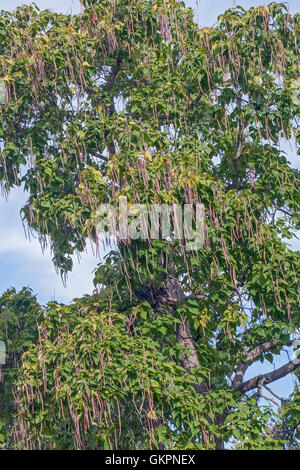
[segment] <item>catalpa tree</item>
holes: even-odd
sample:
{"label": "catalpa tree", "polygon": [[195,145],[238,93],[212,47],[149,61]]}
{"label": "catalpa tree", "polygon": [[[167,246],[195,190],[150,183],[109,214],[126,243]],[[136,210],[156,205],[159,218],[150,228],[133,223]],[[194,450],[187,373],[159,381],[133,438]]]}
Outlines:
{"label": "catalpa tree", "polygon": [[[84,0],[81,15],[62,15],[27,5],[0,16],[0,74],[5,85],[6,101],[0,108],[1,172],[2,191],[6,193],[23,184],[28,198],[21,215],[29,230],[37,233],[42,244],[51,244],[54,264],[64,277],[72,267],[72,254],[84,251],[89,238],[99,251],[109,240],[109,231],[100,235],[99,207],[113,208],[118,214],[121,199],[127,199],[127,215],[138,231],[141,223],[138,207],[203,207],[202,243],[192,247],[185,231],[182,237],[175,237],[176,219],[170,215],[170,237],[121,237],[117,226],[114,240],[94,275],[95,292],[66,305],[53,302],[40,309],[30,291],[7,291],[0,300],[3,335],[19,354],[14,373],[8,371],[13,358],[2,368],[8,378],[2,397],[10,396],[10,411],[5,410],[2,439],[13,449],[223,449],[226,442],[237,449],[296,448],[299,441],[299,397],[296,384],[294,394],[285,402],[272,391],[273,382],[292,373],[299,374],[297,353],[283,365],[268,372],[257,365],[258,376],[247,371],[252,364],[272,360],[296,339],[299,326],[299,253],[291,250],[287,242],[299,227],[299,171],[293,168],[281,147],[283,140],[299,139],[297,119],[299,112],[299,15],[291,16],[284,4],[273,3],[247,11],[239,7],[224,12],[213,27],[200,29],[183,2],[172,0]],[[162,228],[162,219],[157,217],[158,227]],[[261,397],[268,396],[269,406]]]}

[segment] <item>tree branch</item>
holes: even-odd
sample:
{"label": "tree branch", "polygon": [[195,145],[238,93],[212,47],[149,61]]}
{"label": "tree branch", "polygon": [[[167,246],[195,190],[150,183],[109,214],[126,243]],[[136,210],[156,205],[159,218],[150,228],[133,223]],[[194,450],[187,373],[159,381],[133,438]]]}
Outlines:
{"label": "tree branch", "polygon": [[298,368],[300,364],[296,364],[291,361],[280,368],[268,373],[261,375],[256,376],[249,380],[234,387],[233,388],[234,391],[238,391],[243,394],[257,387],[262,380],[266,383],[271,383],[280,379],[284,377]]}
{"label": "tree branch", "polygon": [[[276,343],[269,341],[256,347],[249,351],[246,355],[246,361],[241,363],[238,367],[232,383],[233,390],[240,386],[243,382],[243,378],[246,371],[250,364],[258,357],[263,353],[274,349],[278,346],[285,345],[281,342]],[[293,341],[289,341],[287,344],[288,346],[291,345]]]}
{"label": "tree branch", "polygon": [[[201,91],[199,95],[190,103],[186,106],[185,113],[187,113],[192,110],[204,95],[205,93]],[[168,115],[159,115],[158,118],[160,120],[168,120]]]}
{"label": "tree branch", "polygon": [[269,387],[264,384],[263,383],[263,387],[271,394],[277,399],[281,402],[282,400],[282,398],[271,390]]}
{"label": "tree branch", "polygon": [[189,104],[188,105],[186,108],[186,112],[188,112],[194,108],[194,107],[200,100],[204,95],[204,92],[202,92]]}
{"label": "tree branch", "polygon": [[295,215],[290,212],[282,208],[276,207],[276,210],[281,212],[286,215],[290,217],[292,217]]}

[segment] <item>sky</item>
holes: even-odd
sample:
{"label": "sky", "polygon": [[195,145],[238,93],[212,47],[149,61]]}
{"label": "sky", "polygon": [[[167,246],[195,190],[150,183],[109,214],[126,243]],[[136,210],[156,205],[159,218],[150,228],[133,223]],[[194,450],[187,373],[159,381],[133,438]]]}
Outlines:
{"label": "sky", "polygon": [[[49,249],[42,253],[40,245],[36,238],[26,239],[20,215],[20,210],[26,200],[21,189],[17,189],[12,192],[8,200],[0,196],[0,293],[13,286],[20,290],[24,285],[31,287],[41,303],[46,304],[50,299],[65,303],[70,303],[72,299],[93,291],[93,272],[100,260],[96,258],[91,249],[82,255],[80,263],[74,257],[74,267],[68,278],[66,287],[63,286],[60,276],[56,273],[52,263]],[[209,26],[215,23],[218,17],[226,8],[230,8],[237,4],[249,9],[251,6],[266,5],[272,1],[256,0],[200,0],[186,0],[186,5],[193,8],[200,27]],[[36,0],[35,2],[40,9],[48,9],[65,13],[77,13],[81,11],[80,0]],[[292,380],[288,377],[277,382],[274,388],[275,392],[287,394],[292,390]],[[31,4],[31,1],[9,0],[0,0],[0,9],[11,10],[23,4]],[[295,152],[285,144],[285,149],[288,153],[293,166],[300,168],[299,163],[296,159]],[[300,0],[289,0],[290,13],[300,12]],[[287,359],[286,353],[282,353],[276,365],[285,363]],[[263,364],[264,372],[272,370],[273,366],[269,364]],[[257,365],[255,369],[248,370],[247,377],[257,372]],[[294,242],[292,247],[300,249],[300,242]]]}

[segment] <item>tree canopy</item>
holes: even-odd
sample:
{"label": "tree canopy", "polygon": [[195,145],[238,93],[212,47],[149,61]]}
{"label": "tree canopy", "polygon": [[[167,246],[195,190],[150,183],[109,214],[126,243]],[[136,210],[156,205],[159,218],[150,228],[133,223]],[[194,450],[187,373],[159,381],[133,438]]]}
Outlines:
{"label": "tree canopy", "polygon": [[[0,325],[8,345],[9,361],[3,368],[4,385],[0,390],[0,399],[10,403],[1,413],[3,447],[27,449],[222,449],[226,441],[238,449],[296,448],[299,444],[300,404],[297,384],[293,396],[274,407],[262,405],[262,395],[270,392],[273,382],[292,372],[297,377],[299,361],[291,360],[274,371],[244,379],[249,367],[259,361],[271,361],[296,338],[299,331],[299,252],[293,251],[287,242],[299,228],[299,171],[292,166],[282,148],[282,139],[299,141],[299,14],[290,15],[285,4],[271,3],[268,7],[227,9],[214,26],[200,29],[185,3],[174,0],[85,0],[81,15],[64,15],[26,5],[0,15],[0,73],[6,89],[6,103],[0,106],[0,179],[4,195],[22,184],[29,197],[21,215],[28,230],[38,234],[42,246],[50,243],[54,263],[63,277],[72,269],[72,254],[84,251],[90,239],[99,251],[105,246],[107,253],[94,274],[95,293],[63,305],[53,301],[41,308],[30,291],[8,290],[0,299]],[[202,205],[204,212],[203,246],[190,250],[186,238],[117,238],[113,244],[97,230],[101,203],[118,209],[120,198],[127,197],[130,220],[134,223],[137,213],[130,213],[131,205]],[[175,231],[175,222],[172,218],[171,236]]]}

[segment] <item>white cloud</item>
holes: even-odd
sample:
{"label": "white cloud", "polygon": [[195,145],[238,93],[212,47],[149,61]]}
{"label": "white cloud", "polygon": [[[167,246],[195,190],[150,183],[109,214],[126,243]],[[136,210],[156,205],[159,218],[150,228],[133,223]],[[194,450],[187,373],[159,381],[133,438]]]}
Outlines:
{"label": "white cloud", "polygon": [[26,239],[25,234],[19,212],[26,199],[24,194],[20,188],[12,192],[11,196],[8,201],[0,197],[0,214],[1,218],[0,227],[0,260],[1,266],[0,283],[1,291],[9,287],[14,286],[20,288],[24,285],[28,285],[33,288],[34,292],[38,293],[40,300],[44,303],[54,297],[59,301],[68,303],[75,297],[79,297],[87,293],[91,293],[93,289],[93,285],[92,281],[93,277],[92,271],[96,268],[97,264],[100,260],[93,254],[90,248],[87,253],[82,254],[80,264],[75,256],[73,257],[74,263],[73,271],[69,274],[66,287],[63,286],[60,276],[56,272],[52,262],[50,250],[46,249],[43,255],[39,241],[36,238]]}

